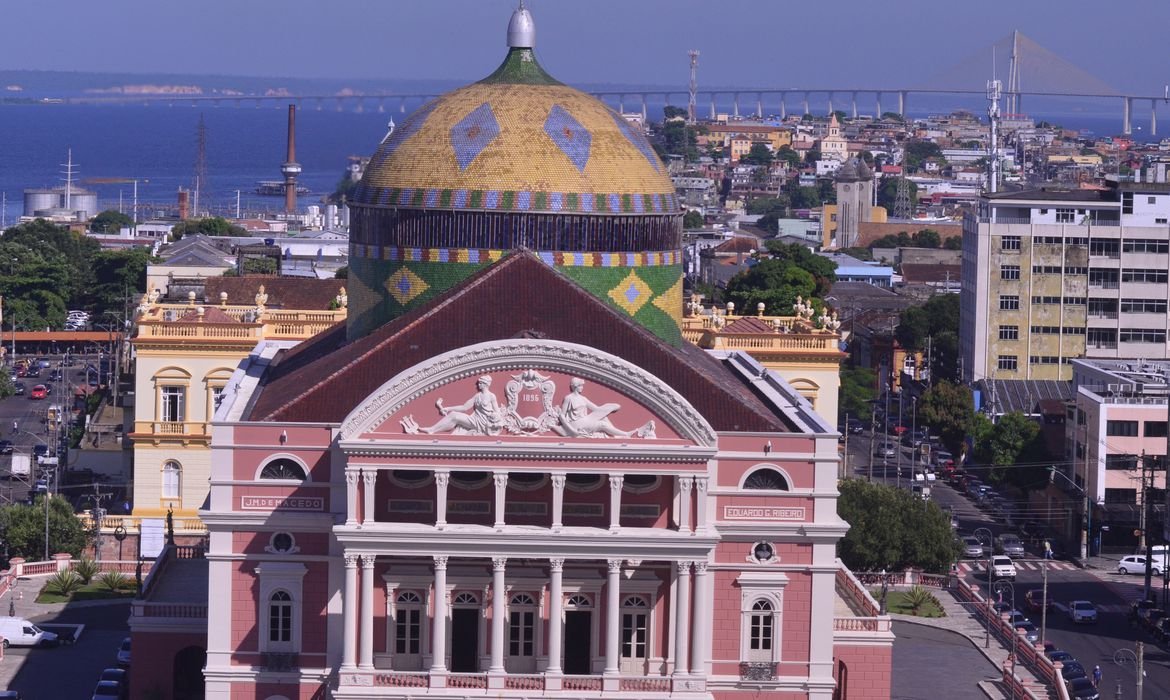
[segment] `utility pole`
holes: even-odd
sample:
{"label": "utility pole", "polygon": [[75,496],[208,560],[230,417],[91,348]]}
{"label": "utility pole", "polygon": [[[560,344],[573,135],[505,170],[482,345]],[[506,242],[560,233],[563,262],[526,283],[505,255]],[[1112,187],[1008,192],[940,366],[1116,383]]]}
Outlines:
{"label": "utility pole", "polygon": [[111,497],[112,492],[101,492],[98,482],[93,482],[94,493],[88,497],[93,501],[93,517],[95,525],[95,561],[101,561],[101,528],[105,510],[102,506],[103,501]]}
{"label": "utility pole", "polygon": [[1153,470],[1147,468],[1147,460],[1144,449],[1141,455],[1142,495],[1142,526],[1141,531],[1144,544],[1145,556],[1144,599],[1151,600],[1152,574],[1152,539],[1149,535],[1148,530],[1153,521],[1153,514],[1150,507],[1149,490],[1152,486],[1153,476]]}
{"label": "utility pole", "polygon": [[1042,571],[1043,580],[1042,589],[1042,598],[1041,629],[1040,640],[1042,645],[1046,640],[1046,628],[1048,596],[1048,551],[1046,550]]}
{"label": "utility pole", "polygon": [[1136,700],[1142,700],[1143,696],[1144,658],[1144,643],[1141,641],[1136,641]]}

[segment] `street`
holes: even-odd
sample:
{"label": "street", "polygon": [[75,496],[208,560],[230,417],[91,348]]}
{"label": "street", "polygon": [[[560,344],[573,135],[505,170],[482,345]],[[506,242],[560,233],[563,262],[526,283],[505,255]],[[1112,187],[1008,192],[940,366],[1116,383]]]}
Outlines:
{"label": "street", "polygon": [[[1008,587],[1014,593],[1015,604],[1037,627],[1041,628],[1041,614],[1027,610],[1023,597],[1029,590],[1041,589],[1047,568],[1048,598],[1054,603],[1047,616],[1046,639],[1058,647],[1074,655],[1090,673],[1096,664],[1102,669],[1101,697],[1136,698],[1136,672],[1131,662],[1120,666],[1113,661],[1119,649],[1135,650],[1135,641],[1145,642],[1143,698],[1170,698],[1170,648],[1128,620],[1130,603],[1143,598],[1144,576],[1117,574],[1115,568],[1085,570],[1073,562],[1057,560],[1045,562],[1034,548],[1022,559],[1014,559],[1018,573],[1016,582]],[[970,534],[979,528],[987,528],[994,538],[1005,532],[1016,532],[940,479],[931,484],[931,500],[951,512],[959,520],[959,534]],[[874,458],[872,481],[910,488],[910,449],[899,445],[903,470],[901,478],[897,476],[897,457]],[[856,478],[870,478],[871,441],[866,434],[848,436],[849,469]],[[985,560],[962,559],[957,566],[959,575],[982,590],[988,589]],[[1089,600],[1097,606],[1099,618],[1096,624],[1075,624],[1069,619],[1067,603],[1073,600]],[[1161,600],[1161,581],[1155,578],[1153,591],[1155,600]],[[886,438],[879,431],[878,443]],[[1010,604],[1012,596],[1010,592],[1005,598]],[[1122,694],[1117,695],[1119,681]]]}

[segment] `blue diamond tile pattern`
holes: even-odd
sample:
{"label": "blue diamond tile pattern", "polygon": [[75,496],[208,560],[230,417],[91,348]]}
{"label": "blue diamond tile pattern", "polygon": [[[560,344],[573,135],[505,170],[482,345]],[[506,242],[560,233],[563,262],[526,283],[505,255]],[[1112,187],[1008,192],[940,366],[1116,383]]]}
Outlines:
{"label": "blue diamond tile pattern", "polygon": [[623,134],[643,155],[655,170],[661,172],[661,163],[647,139],[643,135],[639,133],[620,115],[616,113],[610,113],[618,128]]}
{"label": "blue diamond tile pattern", "polygon": [[590,132],[583,127],[575,118],[559,105],[554,104],[551,109],[544,125],[544,131],[554,143],[569,159],[580,172],[584,171],[589,159],[592,139]]}
{"label": "blue diamond tile pattern", "polygon": [[460,169],[465,170],[478,156],[500,133],[499,125],[490,106],[485,102],[475,109],[451,128],[450,139]]}

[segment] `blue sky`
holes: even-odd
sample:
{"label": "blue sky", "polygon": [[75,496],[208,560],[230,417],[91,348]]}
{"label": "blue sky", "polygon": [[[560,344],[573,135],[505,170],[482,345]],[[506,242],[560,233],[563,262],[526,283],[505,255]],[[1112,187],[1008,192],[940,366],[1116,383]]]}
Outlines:
{"label": "blue sky", "polygon": [[[1017,29],[1119,89],[1160,95],[1170,78],[1162,34],[1170,22],[1170,2],[1163,0],[989,0],[959,2],[948,0],[528,0],[538,22],[538,51],[545,66],[566,83],[685,84],[687,48],[701,50],[700,81],[707,85],[854,86],[918,84],[983,49],[990,73],[990,44]],[[253,75],[319,78],[406,78],[472,80],[489,73],[502,54],[506,25],[514,0],[16,0],[5,3],[0,49],[0,68]]]}

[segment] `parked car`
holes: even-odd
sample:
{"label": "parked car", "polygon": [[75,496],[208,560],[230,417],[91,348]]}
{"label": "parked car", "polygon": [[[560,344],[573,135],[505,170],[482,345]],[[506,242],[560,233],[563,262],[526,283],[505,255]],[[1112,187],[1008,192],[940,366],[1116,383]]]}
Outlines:
{"label": "parked car", "polygon": [[1061,676],[1066,681],[1077,678],[1087,678],[1088,674],[1082,665],[1077,660],[1070,660],[1062,662]]}
{"label": "parked car", "polygon": [[104,680],[115,681],[128,688],[129,678],[129,673],[126,669],[120,668],[107,668],[103,670],[99,680]]}
{"label": "parked car", "polygon": [[999,551],[1005,555],[1022,558],[1025,554],[1025,549],[1023,543],[1018,536],[1011,534],[1004,534],[999,537],[998,546]]}
{"label": "parked car", "polygon": [[1058,649],[1052,649],[1045,652],[1050,661],[1065,664],[1070,661],[1076,662],[1075,657],[1070,653],[1066,651]]}
{"label": "parked car", "polygon": [[995,578],[1005,578],[1015,580],[1017,574],[1016,567],[1009,556],[994,556],[991,561],[992,573]]}
{"label": "parked car", "polygon": [[14,395],[21,396],[26,394],[26,385],[21,382],[13,382]]}
{"label": "parked car", "polygon": [[[1143,555],[1129,555],[1122,558],[1118,563],[1117,572],[1123,575],[1127,575],[1130,573],[1144,573],[1146,569],[1146,557]],[[1158,561],[1154,560],[1150,567],[1154,576],[1161,576],[1161,568]]]}
{"label": "parked car", "polygon": [[0,442],[0,454],[11,454],[14,450],[14,445],[12,441],[7,439],[2,439]]}
{"label": "parked car", "polygon": [[45,631],[27,619],[16,617],[0,617],[0,644],[5,648],[12,646],[56,646],[58,638],[55,633]]}
{"label": "parked car", "polygon": [[127,637],[122,640],[116,656],[118,666],[125,668],[129,667],[131,662],[131,638]]}
{"label": "parked car", "polygon": [[1025,637],[1030,643],[1034,644],[1039,641],[1039,630],[1031,621],[1024,621],[1013,625],[1015,629],[1024,631]]}
{"label": "parked car", "polygon": [[1100,696],[1099,691],[1089,678],[1085,677],[1079,677],[1067,681],[1066,686],[1070,700],[1099,700]]}
{"label": "parked car", "polygon": [[103,680],[99,680],[92,695],[92,700],[108,700],[112,699],[121,700],[123,697],[123,690],[121,684],[115,681]]}
{"label": "parked car", "polygon": [[1076,623],[1096,623],[1098,618],[1097,610],[1092,602],[1085,600],[1073,600],[1068,605],[1068,614],[1070,619]]}

